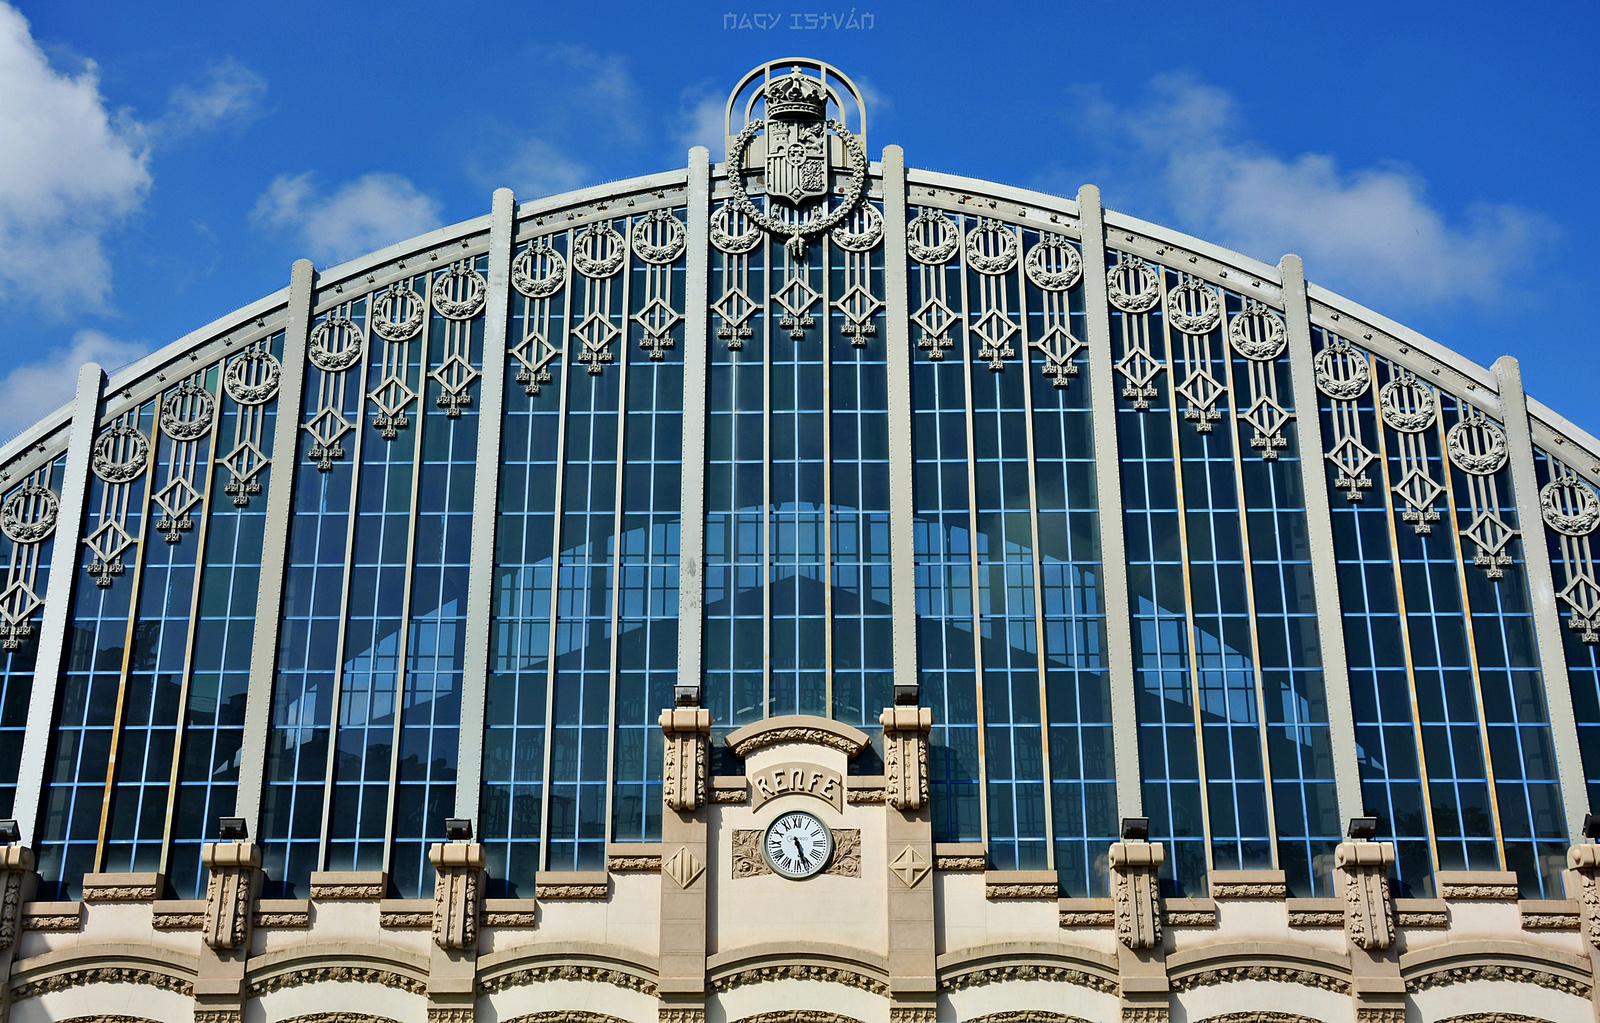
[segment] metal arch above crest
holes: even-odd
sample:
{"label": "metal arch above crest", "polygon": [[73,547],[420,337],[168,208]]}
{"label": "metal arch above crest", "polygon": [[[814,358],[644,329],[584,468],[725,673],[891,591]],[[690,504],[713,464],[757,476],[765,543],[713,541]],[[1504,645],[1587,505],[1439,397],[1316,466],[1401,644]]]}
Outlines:
{"label": "metal arch above crest", "polygon": [[[753,69],[740,79],[729,94],[724,113],[725,153],[732,153],[736,137],[753,118],[755,104],[763,96],[766,85],[782,74],[796,68],[813,72],[824,89],[827,98],[840,112],[839,122],[849,127],[850,123],[845,98],[829,79],[833,79],[848,92],[849,99],[853,102],[858,126],[853,132],[864,152],[867,147],[867,113],[865,99],[859,87],[845,74],[825,61],[803,57],[785,57],[766,62]],[[736,125],[735,116],[739,98],[750,90]],[[751,89],[757,81],[761,82],[760,88]]]}

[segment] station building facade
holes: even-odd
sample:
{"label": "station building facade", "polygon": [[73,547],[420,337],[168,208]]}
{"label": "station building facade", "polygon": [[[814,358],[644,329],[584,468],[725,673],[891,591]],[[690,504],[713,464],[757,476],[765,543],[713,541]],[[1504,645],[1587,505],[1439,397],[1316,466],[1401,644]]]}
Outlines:
{"label": "station building facade", "polygon": [[490,213],[326,270],[295,263],[288,286],[111,375],[85,365],[73,402],[0,450],[0,816],[17,822],[0,855],[0,1015],[15,1020],[849,1023],[960,1021],[1595,1021],[1600,849],[1585,818],[1600,792],[1600,441],[1524,394],[1513,358],[1486,368],[1306,280],[1297,256],[1272,266],[1104,208],[1093,185],[1071,199],[910,168],[894,145],[869,160],[865,103],[844,73],[814,60],[758,67],[727,101],[727,159],[536,200],[496,191]]}

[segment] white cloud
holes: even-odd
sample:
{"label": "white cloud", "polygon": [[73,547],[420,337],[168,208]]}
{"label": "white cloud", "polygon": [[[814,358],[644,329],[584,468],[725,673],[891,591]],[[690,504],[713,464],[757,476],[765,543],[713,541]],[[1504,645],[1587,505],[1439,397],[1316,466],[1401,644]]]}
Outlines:
{"label": "white cloud", "polygon": [[1305,153],[1286,159],[1254,143],[1236,140],[1237,109],[1230,93],[1175,73],[1154,79],[1151,101],[1135,108],[1118,108],[1092,92],[1083,94],[1086,124],[1110,148],[1125,147],[1118,161],[1161,167],[1158,180],[1147,184],[1181,227],[1272,263],[1285,251],[1302,255],[1310,278],[1336,284],[1362,298],[1414,308],[1437,306],[1457,300],[1493,301],[1554,230],[1547,218],[1516,206],[1477,204],[1450,218],[1428,201],[1426,182],[1411,169],[1395,164],[1343,170],[1331,154]]}
{"label": "white cloud", "polygon": [[75,394],[79,369],[84,362],[95,362],[110,372],[147,355],[147,346],[115,339],[97,330],[85,329],[77,332],[66,349],[49,352],[41,359],[14,367],[0,382],[0,442],[8,440],[72,399]]}
{"label": "white cloud", "polygon": [[112,119],[99,92],[97,69],[90,63],[76,75],[57,73],[31,36],[28,22],[12,7],[0,1],[0,297],[30,301],[46,312],[64,317],[77,308],[104,309],[111,289],[111,268],[103,248],[104,237],[140,207],[151,184],[148,151],[138,124]]}
{"label": "white cloud", "polygon": [[513,189],[514,193],[525,198],[536,198],[574,189],[591,180],[589,168],[548,142],[536,137],[528,137],[518,143],[511,157],[499,170],[497,181]]}
{"label": "white cloud", "polygon": [[266,82],[260,76],[230,56],[210,65],[201,84],[181,84],[171,91],[167,113],[151,127],[153,134],[162,139],[174,138],[206,130],[226,122],[240,122],[252,120],[261,114]]}
{"label": "white cloud", "polygon": [[685,92],[678,119],[683,128],[678,132],[678,140],[685,149],[698,145],[706,146],[710,152],[711,162],[725,160],[726,136],[725,131],[726,97],[706,91]]}
{"label": "white cloud", "polygon": [[309,172],[297,176],[279,175],[258,200],[250,218],[258,225],[296,231],[307,246],[313,259],[332,263],[380,248],[439,226],[440,203],[417,190],[407,178],[396,174],[372,173],[347,182],[330,194],[321,194]]}

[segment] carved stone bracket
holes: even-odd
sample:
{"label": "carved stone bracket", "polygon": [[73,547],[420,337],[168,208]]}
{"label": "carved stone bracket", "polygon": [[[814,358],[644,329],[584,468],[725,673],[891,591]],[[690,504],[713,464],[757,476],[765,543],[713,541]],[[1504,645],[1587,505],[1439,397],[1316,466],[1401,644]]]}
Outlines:
{"label": "carved stone bracket", "polygon": [[1578,844],[1569,848],[1567,862],[1577,886],[1577,892],[1568,889],[1569,895],[1574,895],[1579,903],[1586,936],[1589,943],[1596,948],[1600,948],[1600,844]]}
{"label": "carved stone bracket", "polygon": [[1389,868],[1396,862],[1393,842],[1342,842],[1335,849],[1335,866],[1344,872],[1345,929],[1351,943],[1368,951],[1386,949],[1393,943],[1395,927],[1394,908],[1387,877]]}
{"label": "carved stone bracket", "polygon": [[436,871],[436,879],[432,923],[433,937],[438,946],[445,949],[463,949],[477,947],[485,850],[481,843],[452,842],[431,844],[428,857]]}
{"label": "carved stone bracket", "polygon": [[707,803],[709,784],[709,737],[712,721],[710,711],[704,708],[680,707],[662,711],[659,721],[665,735],[663,783],[663,798],[668,809],[681,812],[694,812]]}
{"label": "carved stone bracket", "polygon": [[231,950],[247,946],[253,917],[261,857],[260,847],[249,841],[205,843],[201,850],[201,861],[210,870],[203,927],[203,939],[206,945],[216,950]]}
{"label": "carved stone bracket", "polygon": [[929,802],[928,735],[932,726],[932,710],[924,707],[895,706],[884,709],[880,717],[884,732],[884,756],[887,802],[893,808],[904,811],[920,809]]}
{"label": "carved stone bracket", "polygon": [[1156,948],[1161,942],[1161,929],[1158,872],[1164,861],[1164,845],[1145,841],[1121,841],[1110,844],[1109,864],[1113,898],[1113,913],[1118,939],[1130,949]]}
{"label": "carved stone bracket", "polygon": [[22,905],[33,894],[27,890],[31,885],[35,858],[31,849],[20,845],[0,846],[0,953],[9,949],[22,929]]}

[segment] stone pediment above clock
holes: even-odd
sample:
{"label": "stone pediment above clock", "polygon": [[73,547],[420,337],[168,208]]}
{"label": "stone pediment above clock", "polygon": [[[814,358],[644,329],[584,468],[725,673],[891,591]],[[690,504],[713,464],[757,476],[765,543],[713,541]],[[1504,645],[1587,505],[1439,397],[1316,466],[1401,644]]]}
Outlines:
{"label": "stone pediment above clock", "polygon": [[859,754],[870,742],[868,735],[856,728],[831,719],[809,715],[787,715],[769,718],[740,728],[728,734],[724,741],[735,755],[745,758],[758,751],[781,745],[790,746],[789,753],[800,753],[794,747],[808,745],[837,751],[849,759]]}

